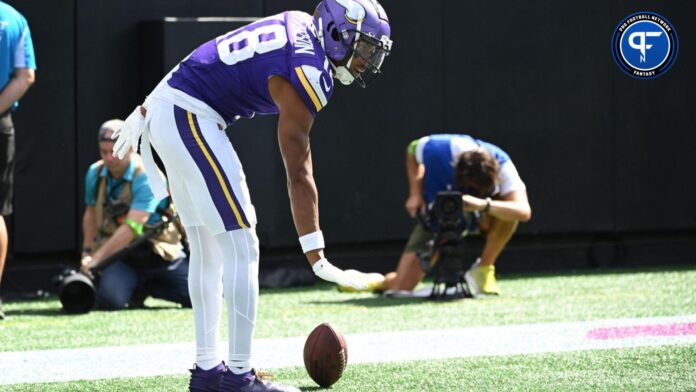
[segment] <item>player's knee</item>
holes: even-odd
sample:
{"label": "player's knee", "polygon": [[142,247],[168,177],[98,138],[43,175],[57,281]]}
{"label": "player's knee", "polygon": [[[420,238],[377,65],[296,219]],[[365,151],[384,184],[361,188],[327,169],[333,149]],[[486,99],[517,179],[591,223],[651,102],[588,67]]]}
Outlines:
{"label": "player's knee", "polygon": [[219,286],[214,284],[201,284],[200,280],[194,279],[188,279],[188,293],[191,301],[197,302],[204,301],[214,298],[220,297]]}

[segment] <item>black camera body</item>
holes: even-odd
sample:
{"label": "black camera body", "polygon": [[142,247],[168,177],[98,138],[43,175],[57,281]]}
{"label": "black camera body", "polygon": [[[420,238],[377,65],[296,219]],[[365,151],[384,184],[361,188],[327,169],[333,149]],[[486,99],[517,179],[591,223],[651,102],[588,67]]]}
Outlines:
{"label": "black camera body", "polygon": [[472,297],[464,278],[465,268],[463,245],[463,238],[469,226],[472,216],[464,210],[463,193],[458,191],[443,191],[437,193],[436,198],[428,214],[428,221],[426,226],[433,232],[434,236],[429,261],[421,259],[424,269],[427,273],[433,264],[433,258],[437,258],[433,269],[434,275],[434,283],[433,290],[430,296],[431,299],[450,299]]}

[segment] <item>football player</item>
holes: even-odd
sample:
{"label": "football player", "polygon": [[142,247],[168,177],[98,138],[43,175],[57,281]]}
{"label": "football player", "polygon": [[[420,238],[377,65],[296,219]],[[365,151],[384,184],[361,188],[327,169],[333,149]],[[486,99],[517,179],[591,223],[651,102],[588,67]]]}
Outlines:
{"label": "football player", "polygon": [[[385,10],[374,0],[322,0],[312,15],[294,10],[264,18],[202,44],[169,73],[130,116],[117,137],[114,154],[123,155],[142,138],[141,153],[156,196],[165,198],[167,191],[158,176],[151,148],[161,157],[167,172],[172,196],[188,235],[191,250],[189,284],[196,330],[196,360],[189,384],[190,391],[283,391],[296,389],[260,380],[251,366],[251,345],[257,310],[259,245],[255,230],[256,216],[239,159],[223,130],[240,118],[250,118],[257,114],[279,114],[278,139],[285,166],[292,213],[301,246],[315,274],[325,280],[357,288],[365,288],[365,283],[348,275],[327,260],[318,217],[318,195],[313,176],[309,134],[315,115],[326,106],[334,90],[333,78],[346,85],[356,83],[364,87],[379,74],[382,63],[391,50],[390,27]],[[226,367],[218,351],[218,334],[223,292],[228,311],[229,353]]]}

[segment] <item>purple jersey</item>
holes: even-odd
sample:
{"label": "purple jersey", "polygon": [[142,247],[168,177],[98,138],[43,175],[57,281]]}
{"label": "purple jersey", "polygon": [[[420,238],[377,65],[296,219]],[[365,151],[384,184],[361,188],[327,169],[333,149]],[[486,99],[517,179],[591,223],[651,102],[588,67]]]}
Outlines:
{"label": "purple jersey", "polygon": [[327,57],[318,40],[312,16],[300,11],[290,11],[264,18],[205,43],[192,52],[190,56],[183,60],[167,82],[173,88],[181,91],[205,103],[221,115],[229,125],[240,117],[250,118],[255,114],[274,114],[279,112],[268,90],[268,79],[276,74],[290,81],[304,101],[311,113],[315,114],[325,106],[333,92],[333,81]]}

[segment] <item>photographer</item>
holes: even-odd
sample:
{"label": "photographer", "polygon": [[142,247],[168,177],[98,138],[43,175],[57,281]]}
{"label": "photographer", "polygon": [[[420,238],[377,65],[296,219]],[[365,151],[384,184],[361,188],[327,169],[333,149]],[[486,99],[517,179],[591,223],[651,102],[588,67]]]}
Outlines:
{"label": "photographer", "polygon": [[[162,226],[162,217],[158,211],[171,215],[173,211],[168,198],[158,202],[153,195],[139,155],[132,152],[120,160],[112,155],[114,143],[111,134],[122,127],[124,121],[115,119],[104,123],[99,130],[98,139],[101,159],[90,166],[86,176],[85,189],[86,208],[83,218],[83,246],[80,271],[88,275],[93,271],[98,271],[98,280],[96,302],[98,308],[115,310],[129,307],[142,307],[144,299],[149,295],[181,304],[186,307],[191,307],[187,284],[188,261],[181,242],[181,236],[173,222]],[[124,253],[115,260],[108,259],[118,253]],[[147,241],[134,242],[146,234]],[[161,230],[150,235],[147,230]],[[124,252],[132,244],[139,244]]]}
{"label": "photographer", "polygon": [[[472,226],[485,234],[485,244],[481,255],[466,273],[466,281],[473,294],[499,294],[495,276],[495,262],[515,231],[519,221],[528,221],[531,217],[531,209],[528,202],[526,188],[509,156],[495,145],[462,134],[436,134],[415,140],[408,145],[406,157],[406,165],[409,188],[409,195],[405,207],[409,215],[415,219],[419,213],[425,215],[427,206],[431,206],[438,192],[449,190],[462,191],[465,211],[476,212],[479,218],[470,223],[469,234]],[[433,233],[418,220],[410,236],[395,272],[391,272],[382,278],[379,274],[365,274],[355,271],[350,272],[368,281],[370,291],[400,290],[413,290],[425,275],[419,257],[419,252],[429,252],[428,242],[433,239]],[[439,257],[436,253],[429,264],[434,265]],[[340,291],[354,291],[340,286]]]}

